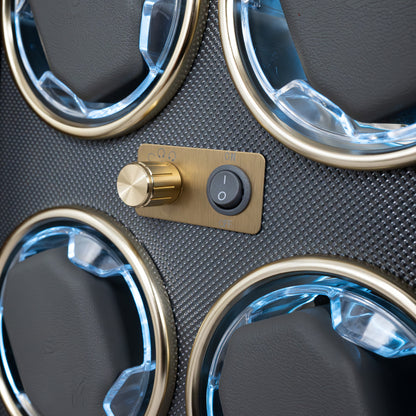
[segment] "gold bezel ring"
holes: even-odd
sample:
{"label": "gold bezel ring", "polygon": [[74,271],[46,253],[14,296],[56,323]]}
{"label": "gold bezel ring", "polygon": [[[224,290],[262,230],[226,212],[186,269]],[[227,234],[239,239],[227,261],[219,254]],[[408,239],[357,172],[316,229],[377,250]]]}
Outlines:
{"label": "gold bezel ring", "polygon": [[[33,216],[24,222],[13,232],[0,251],[0,274],[2,275],[16,249],[28,234],[48,223],[63,221],[75,221],[89,226],[108,238],[127,260],[134,272],[147,303],[154,332],[156,365],[153,388],[145,415],[150,416],[167,414],[175,386],[177,359],[176,335],[173,315],[167,293],[164,288],[163,283],[150,257],[129,232],[108,216],[92,209],[68,207],[45,210]],[[10,391],[7,382],[1,372],[0,377],[0,395],[10,415],[15,416],[25,416],[16,404],[16,399]]]}
{"label": "gold bezel ring", "polygon": [[146,98],[125,115],[113,121],[101,125],[91,126],[69,120],[58,115],[49,108],[32,88],[32,84],[27,78],[24,70],[21,66],[14,38],[11,12],[12,0],[2,0],[2,9],[3,37],[7,59],[15,81],[22,95],[33,110],[46,122],[53,127],[67,134],[87,139],[100,139],[122,135],[144,124],[157,114],[170,100],[179,88],[188,72],[197,53],[205,25],[209,0],[187,0],[178,40],[168,64],[162,75]]}
{"label": "gold bezel ring", "polygon": [[416,160],[416,146],[389,152],[373,154],[352,154],[334,147],[326,146],[310,139],[292,129],[277,117],[269,108],[266,103],[256,90],[246,71],[241,55],[236,35],[237,31],[235,17],[235,0],[219,0],[219,20],[221,39],[226,62],[233,81],[241,97],[253,115],[265,130],[287,147],[300,154],[315,161],[328,165],[343,168],[365,170],[376,170],[396,168],[412,165]]}
{"label": "gold bezel ring", "polygon": [[219,325],[231,309],[245,296],[252,290],[283,277],[305,273],[317,273],[338,276],[359,284],[370,289],[403,310],[412,320],[416,321],[416,300],[402,282],[394,282],[393,278],[369,266],[364,266],[360,263],[343,259],[324,257],[306,256],[282,260],[262,267],[250,273],[236,283],[223,294],[211,309],[202,324],[194,342],[188,367],[186,387],[186,410],[188,416],[198,416],[200,405],[200,391],[203,374],[202,364],[205,358],[211,339]]}

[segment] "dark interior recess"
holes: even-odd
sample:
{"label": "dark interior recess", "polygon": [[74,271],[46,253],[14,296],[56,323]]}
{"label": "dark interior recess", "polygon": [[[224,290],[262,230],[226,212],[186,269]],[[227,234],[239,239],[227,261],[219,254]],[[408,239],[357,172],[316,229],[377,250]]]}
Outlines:
{"label": "dark interior recess", "polygon": [[397,414],[410,416],[413,412],[406,387],[411,381],[411,374],[416,367],[416,358],[388,359],[379,357],[341,338],[332,328],[329,312],[326,307],[321,306],[267,319],[239,328],[232,336],[227,350],[220,380],[219,395],[224,416],[275,415],[339,415],[386,416]]}
{"label": "dark interior recess", "polygon": [[335,2],[331,0],[281,0],[290,31],[308,79],[312,86],[340,107],[354,119],[365,122],[382,121],[391,115],[416,104],[416,60],[414,56],[416,4],[413,0],[404,0],[399,3],[388,0],[345,0],[341,2]]}
{"label": "dark interior recess", "polygon": [[40,252],[15,266],[8,272],[4,295],[4,320],[16,367],[24,390],[37,410],[44,416],[67,415],[102,416],[102,406],[105,395],[123,370],[139,365],[143,359],[140,324],[130,291],[121,278],[98,278],[75,266],[67,259],[67,246]]}
{"label": "dark interior recess", "polygon": [[141,16],[143,1],[115,0],[108,2],[97,0],[69,1],[65,2],[51,2],[47,0],[29,0],[39,34],[50,70],[59,80],[63,82],[82,99],[89,102],[115,102],[125,97],[137,87],[147,74],[147,67],[139,50],[139,39]]}

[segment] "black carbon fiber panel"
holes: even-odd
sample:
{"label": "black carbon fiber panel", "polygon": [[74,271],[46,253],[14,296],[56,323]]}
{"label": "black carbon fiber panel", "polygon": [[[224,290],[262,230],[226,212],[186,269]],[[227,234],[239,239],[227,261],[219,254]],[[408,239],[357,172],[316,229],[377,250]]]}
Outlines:
{"label": "black carbon fiber panel", "polygon": [[[195,335],[206,313],[221,293],[244,274],[266,263],[290,256],[306,254],[331,254],[362,260],[386,270],[413,286],[416,282],[415,264],[416,260],[416,171],[412,168],[383,172],[354,172],[327,167],[308,160],[285,148],[262,129],[241,101],[227,72],[220,45],[216,2],[212,2],[209,18],[201,49],[193,67],[182,88],[162,113],[140,130],[120,139],[92,142],[67,137],[44,124],[26,105],[13,83],[3,56],[0,89],[0,191],[0,242],[24,219],[42,209],[71,204],[93,207],[110,214],[134,233],[150,254],[164,279],[172,304],[177,326],[179,349],[179,370],[176,390],[170,414],[181,416],[185,414],[184,388],[187,363]],[[125,206],[116,195],[116,179],[119,171],[126,163],[136,160],[137,147],[144,142],[244,151],[261,152],[267,160],[265,195],[262,231],[255,236],[137,217],[133,210]]]}

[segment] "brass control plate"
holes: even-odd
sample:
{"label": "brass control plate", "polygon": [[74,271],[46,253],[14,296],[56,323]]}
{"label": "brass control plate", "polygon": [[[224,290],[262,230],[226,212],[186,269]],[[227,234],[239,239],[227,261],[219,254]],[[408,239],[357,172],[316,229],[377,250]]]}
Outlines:
{"label": "brass control plate", "polygon": [[[192,224],[252,234],[258,233],[261,228],[265,167],[265,159],[261,154],[218,150],[156,145],[150,144],[142,144],[138,151],[138,160],[142,162],[150,161],[169,162],[175,165],[179,171],[182,179],[182,193],[174,203],[168,205],[149,207],[136,208],[137,215],[142,216]],[[250,179],[252,190],[251,199],[246,209],[238,215],[232,216],[223,215],[215,211],[210,205],[206,192],[207,182],[210,175],[216,168],[223,165],[235,165],[242,169]]]}

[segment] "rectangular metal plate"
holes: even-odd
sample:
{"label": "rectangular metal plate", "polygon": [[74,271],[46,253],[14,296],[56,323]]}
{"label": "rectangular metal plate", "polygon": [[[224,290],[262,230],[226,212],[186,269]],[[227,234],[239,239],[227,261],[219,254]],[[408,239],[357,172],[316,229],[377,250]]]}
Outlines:
{"label": "rectangular metal plate", "polygon": [[[172,162],[180,172],[182,180],[182,193],[174,203],[168,205],[140,208],[136,209],[137,214],[142,216],[211,227],[252,234],[258,233],[261,227],[265,168],[265,159],[261,154],[218,150],[156,145],[150,144],[142,144],[138,151],[138,160],[143,162],[150,161]],[[251,199],[246,209],[240,214],[233,216],[228,216],[218,213],[211,207],[206,193],[207,181],[213,170],[222,165],[235,165],[242,169],[250,179],[252,190]]]}

